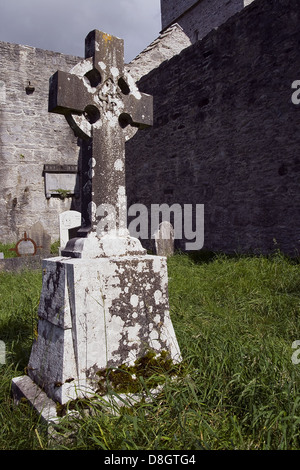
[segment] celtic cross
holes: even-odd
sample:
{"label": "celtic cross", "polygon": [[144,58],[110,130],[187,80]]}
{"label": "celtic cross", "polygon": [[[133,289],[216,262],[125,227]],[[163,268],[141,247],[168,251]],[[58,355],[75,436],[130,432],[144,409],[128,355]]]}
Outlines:
{"label": "celtic cross", "polygon": [[126,127],[130,126],[142,129],[152,125],[152,118],[153,109],[152,96],[140,93],[132,78],[124,71],[124,45],[123,40],[102,32],[95,30],[88,34],[85,43],[85,59],[75,66],[69,73],[58,71],[50,78],[49,111],[53,113],[63,114],[78,137],[85,139],[90,150],[88,161],[83,164],[82,186],[83,212],[89,220],[85,223],[93,233],[97,231],[98,207],[109,205],[117,207],[121,199],[126,199],[125,184],[125,149]]}

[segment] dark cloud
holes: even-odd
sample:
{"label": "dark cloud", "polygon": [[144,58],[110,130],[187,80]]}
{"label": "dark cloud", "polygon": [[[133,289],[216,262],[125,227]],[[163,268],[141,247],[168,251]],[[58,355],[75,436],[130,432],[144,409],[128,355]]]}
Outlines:
{"label": "dark cloud", "polygon": [[73,55],[84,56],[84,39],[88,32],[95,28],[125,39],[125,61],[129,61],[158,36],[161,27],[160,14],[160,0],[80,0],[53,0],[49,1],[37,0],[0,0],[0,41],[23,44]]}

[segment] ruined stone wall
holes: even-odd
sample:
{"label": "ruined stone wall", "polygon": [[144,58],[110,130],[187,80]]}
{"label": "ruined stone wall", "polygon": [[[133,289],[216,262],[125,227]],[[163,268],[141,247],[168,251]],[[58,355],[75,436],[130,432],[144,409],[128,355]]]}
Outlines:
{"label": "ruined stone wall", "polygon": [[163,61],[168,60],[179,53],[184,49],[191,45],[191,41],[178,24],[173,24],[173,25],[160,34],[152,43],[132,60],[126,67],[127,70],[134,79],[137,82],[140,78],[159,66]]}
{"label": "ruined stone wall", "polygon": [[[25,46],[0,42],[0,212],[1,216],[0,229],[0,242],[15,242],[36,222],[40,221],[52,237],[52,241],[58,240],[59,232],[58,213],[71,208],[76,208],[78,204],[75,199],[67,198],[63,200],[58,197],[46,199],[45,194],[43,172],[44,164],[77,164],[79,152],[77,141],[63,116],[55,115],[48,113],[48,101],[49,77],[59,69],[68,71],[78,62],[79,58]],[[36,89],[31,93],[25,92],[29,82]]]}
{"label": "ruined stone wall", "polygon": [[162,28],[164,29],[174,22],[177,22],[193,43],[198,40],[201,39],[213,29],[224,23],[227,19],[236,14],[254,0],[200,0],[196,1],[190,0],[161,0],[162,22]]}
{"label": "ruined stone wall", "polygon": [[[127,144],[128,204],[144,203],[150,212],[151,204],[205,204],[205,234],[204,249],[218,251],[271,252],[275,247],[293,255],[300,247],[300,193],[299,189],[300,177],[300,109],[291,102],[292,82],[300,79],[300,0],[258,0],[230,20],[147,75],[139,83],[140,90],[154,96],[154,125],[152,129],[137,133]],[[177,246],[184,248],[185,239],[181,244],[177,241]]]}
{"label": "ruined stone wall", "polygon": [[169,26],[173,23],[187,10],[200,1],[198,0],[161,0],[161,14],[162,28],[164,29]]}

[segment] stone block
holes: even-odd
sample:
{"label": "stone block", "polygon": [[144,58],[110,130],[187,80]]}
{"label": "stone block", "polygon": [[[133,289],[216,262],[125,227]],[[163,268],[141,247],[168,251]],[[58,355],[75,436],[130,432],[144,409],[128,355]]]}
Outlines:
{"label": "stone block", "polygon": [[18,404],[22,398],[25,398],[29,403],[39,414],[42,420],[47,423],[57,421],[57,415],[56,406],[55,402],[48,397],[28,376],[22,376],[12,379],[12,393],[13,394],[15,403]]}
{"label": "stone block", "polygon": [[126,364],[130,366],[150,350],[158,354],[164,351],[168,352],[174,363],[181,362],[180,352],[169,313],[167,268],[166,258],[155,256],[124,257],[89,259],[71,259],[60,257],[43,260],[43,285],[39,308],[38,336],[33,346],[28,367],[28,376],[54,401],[64,404],[69,400],[95,393],[98,386],[99,377],[97,371]]}
{"label": "stone block", "polygon": [[43,224],[39,221],[32,225],[28,232],[29,237],[35,242],[36,246],[36,254],[39,255],[43,256],[47,256],[50,254],[51,244],[51,236],[44,228]]}

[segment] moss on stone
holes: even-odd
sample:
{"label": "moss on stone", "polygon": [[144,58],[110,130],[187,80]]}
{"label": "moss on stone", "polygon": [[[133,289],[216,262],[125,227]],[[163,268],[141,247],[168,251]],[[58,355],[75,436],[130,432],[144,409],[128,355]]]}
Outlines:
{"label": "moss on stone", "polygon": [[174,364],[168,352],[166,351],[162,351],[159,356],[153,351],[149,350],[145,355],[135,361],[134,365],[130,366],[123,364],[116,368],[109,368],[103,369],[97,372],[99,379],[97,392],[104,395],[111,389],[119,393],[137,393],[142,391],[146,388],[154,388],[161,384],[165,381],[165,375],[171,376],[180,375],[182,372],[182,364]]}
{"label": "moss on stone", "polygon": [[[97,386],[96,394],[103,396],[107,394],[111,391],[118,393],[138,394],[148,389],[154,389],[165,382],[166,376],[170,377],[181,376],[184,372],[184,367],[182,363],[175,364],[171,358],[169,352],[163,350],[159,355],[150,349],[146,354],[135,361],[134,365],[130,366],[123,364],[116,368],[107,368],[99,370],[96,374],[99,378]],[[64,417],[69,410],[88,409],[93,402],[93,398],[88,399],[78,398],[63,405],[58,403],[56,407],[58,417]]]}

